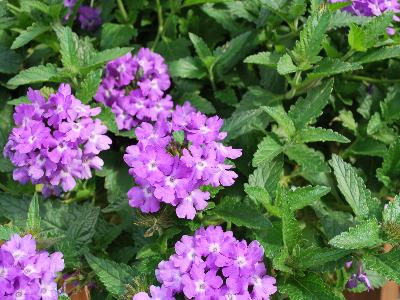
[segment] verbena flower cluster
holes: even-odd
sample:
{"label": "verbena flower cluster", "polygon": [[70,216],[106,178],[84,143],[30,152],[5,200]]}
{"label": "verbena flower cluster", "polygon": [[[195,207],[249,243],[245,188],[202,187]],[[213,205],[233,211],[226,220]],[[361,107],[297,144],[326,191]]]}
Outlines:
{"label": "verbena flower cluster", "polygon": [[136,126],[141,122],[155,121],[167,118],[171,113],[173,105],[170,95],[165,95],[165,91],[170,87],[170,79],[167,67],[162,56],[153,52],[146,48],[141,48],[135,57],[130,53],[108,63],[106,67],[105,75],[98,91],[94,98],[98,101],[110,107],[115,114],[118,127],[121,130],[129,130]]}
{"label": "verbena flower cluster", "polygon": [[168,300],[183,294],[187,299],[216,300],[229,299],[246,300],[250,299],[257,300],[270,299],[271,295],[277,291],[275,278],[267,275],[265,266],[263,262],[264,252],[262,247],[257,241],[253,241],[249,244],[244,240],[240,241],[235,239],[231,231],[224,232],[220,226],[210,226],[206,229],[202,228],[195,232],[194,236],[184,236],[175,245],[175,253],[166,261],[161,261],[155,273],[158,281],[161,283],[161,287],[150,287],[151,298],[148,294],[142,292],[134,296],[132,300],[163,299]]}
{"label": "verbena flower cluster", "polygon": [[[398,0],[353,0],[351,5],[345,7],[344,10],[356,15],[363,16],[378,16],[388,11],[392,11],[394,13],[400,13],[400,4]],[[395,32],[394,28],[390,27],[387,30],[388,34],[393,35]],[[328,0],[332,3],[343,2],[349,2],[346,0]],[[393,19],[398,22],[400,19],[398,16],[394,16]]]}
{"label": "verbena flower cluster", "polygon": [[64,267],[63,255],[59,251],[50,255],[47,251],[37,251],[36,246],[36,241],[30,234],[22,237],[16,234],[0,247],[0,299],[7,300],[20,299],[43,300],[53,300],[58,299],[57,285],[55,281],[58,272],[62,271]]}
{"label": "verbena flower cluster", "polygon": [[[78,10],[79,18],[80,25],[82,29],[90,32],[95,30],[102,24],[102,20],[100,14],[100,9],[93,7],[89,6],[81,5]],[[69,10],[64,18],[64,20],[68,20],[70,17],[75,6],[77,2],[77,0],[64,0],[64,6]]]}
{"label": "verbena flower cluster", "polygon": [[201,187],[209,185],[214,187],[223,186],[231,186],[238,175],[230,169],[234,166],[225,162],[226,158],[235,159],[242,155],[240,150],[225,146],[221,142],[226,136],[226,132],[219,132],[223,122],[218,116],[207,117],[193,108],[188,102],[181,106],[177,106],[171,117],[166,120],[161,119],[153,124],[143,122],[135,131],[139,143],[128,147],[124,159],[130,168],[129,172],[134,178],[139,187],[133,187],[128,193],[129,202],[131,206],[140,208],[144,212],[157,212],[160,208],[160,202],[176,206],[176,213],[179,218],[193,219],[197,210],[203,210],[207,205],[207,201],[210,197],[209,193],[201,190]]}
{"label": "verbena flower cluster", "polygon": [[46,100],[39,90],[29,89],[27,95],[31,103],[25,103],[15,106],[14,120],[17,126],[12,131],[4,150],[4,156],[9,158],[16,167],[13,172],[13,178],[23,184],[30,181],[34,184],[44,184],[42,191],[44,196],[60,193],[60,186],[65,192],[75,188],[76,179],[87,179],[92,176],[91,169],[101,170],[104,162],[97,156],[102,150],[110,149],[111,139],[105,135],[107,128],[100,120],[91,118],[101,112],[100,108],[90,108],[72,95],[70,86],[66,84],[61,84],[57,92],[53,94]]}

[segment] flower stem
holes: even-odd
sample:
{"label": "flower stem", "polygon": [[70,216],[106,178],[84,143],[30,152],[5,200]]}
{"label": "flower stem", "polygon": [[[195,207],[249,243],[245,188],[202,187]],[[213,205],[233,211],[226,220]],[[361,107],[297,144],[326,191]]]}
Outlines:
{"label": "flower stem", "polygon": [[123,3],[122,0],[117,0],[117,3],[120,11],[122,15],[125,22],[129,21],[128,20],[128,16]]}
{"label": "flower stem", "polygon": [[158,43],[164,30],[164,24],[162,6],[160,0],[156,0],[158,24],[158,28],[156,37],[152,47],[152,50],[154,50]]}

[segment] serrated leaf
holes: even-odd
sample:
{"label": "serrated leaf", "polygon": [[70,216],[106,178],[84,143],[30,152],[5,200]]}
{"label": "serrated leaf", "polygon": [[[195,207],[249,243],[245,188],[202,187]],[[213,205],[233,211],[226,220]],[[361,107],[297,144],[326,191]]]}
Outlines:
{"label": "serrated leaf", "polygon": [[212,212],[224,219],[226,221],[232,222],[238,226],[242,226],[253,229],[265,229],[271,227],[271,224],[267,217],[257,210],[255,206],[250,205],[250,204],[243,201],[238,197],[224,197],[221,202]]}
{"label": "serrated leaf", "polygon": [[361,64],[357,62],[352,63],[350,62],[346,62],[336,58],[328,58],[323,59],[312,72],[307,75],[309,79],[314,79],[327,77],[352,71],[358,70],[363,68]]}
{"label": "serrated leaf", "polygon": [[282,228],[283,241],[290,254],[294,247],[299,244],[302,238],[302,232],[297,221],[295,217],[294,211],[290,208],[290,201],[288,198],[287,191],[282,189],[278,194],[277,199],[278,204],[279,202],[281,212]]}
{"label": "serrated leaf", "polygon": [[399,85],[395,85],[391,87],[390,87],[386,96],[384,100],[380,102],[381,116],[385,124],[391,124],[395,121],[399,120],[400,118],[400,104],[398,100],[400,96],[400,87]]}
{"label": "serrated leaf", "polygon": [[40,208],[39,205],[39,197],[37,193],[36,192],[31,201],[28,212],[27,219],[26,227],[27,231],[32,233],[36,233],[40,232],[41,226]]}
{"label": "serrated leaf", "polygon": [[285,75],[296,72],[298,69],[294,64],[291,57],[287,54],[286,54],[281,57],[280,58],[277,64],[277,70],[279,74],[284,75]]}
{"label": "serrated leaf", "polygon": [[296,210],[301,209],[307,206],[312,204],[319,199],[330,192],[330,188],[323,186],[308,186],[304,187],[299,187],[293,190],[289,190],[287,193],[287,200],[289,204],[291,210]]}
{"label": "serrated leaf", "polygon": [[85,256],[87,261],[89,265],[96,274],[99,279],[104,285],[106,287],[107,291],[116,296],[121,296],[124,291],[125,285],[131,282],[132,278],[136,275],[131,267],[127,265],[109,260],[96,257],[91,254],[86,254]]}
{"label": "serrated leaf", "polygon": [[324,107],[328,104],[333,87],[333,79],[325,82],[321,85],[309,91],[306,98],[302,98],[297,101],[290,109],[289,116],[292,120],[297,130],[303,128],[308,124],[313,123],[322,113]]}
{"label": "serrated leaf", "polygon": [[189,57],[185,57],[180,59],[176,61],[171,62],[169,66],[169,71],[172,77],[190,78],[195,79],[200,79],[206,76],[206,72],[201,62],[198,58]]}
{"label": "serrated leaf", "polygon": [[328,129],[317,127],[318,128],[313,127],[309,127],[309,128],[302,129],[298,131],[295,138],[297,142],[302,143],[316,142],[320,142],[331,141],[341,143],[348,143],[351,141],[344,136],[330,129]]}
{"label": "serrated leaf", "polygon": [[79,47],[79,37],[72,31],[70,27],[66,27],[58,25],[52,27],[56,33],[58,39],[60,44],[60,51],[62,63],[64,67],[68,69],[72,72],[77,72],[79,69],[78,49]]}
{"label": "serrated leaf", "polygon": [[195,92],[191,93],[184,93],[182,96],[182,100],[187,101],[189,101],[197,110],[206,114],[212,114],[216,113],[215,107],[214,107],[212,103],[205,98],[201,96],[198,92]]}
{"label": "serrated leaf", "polygon": [[375,62],[385,60],[387,59],[400,57],[400,46],[387,46],[389,47],[374,48],[365,53],[360,53],[356,55],[352,58],[352,61],[363,64]]}
{"label": "serrated leaf", "polygon": [[278,155],[282,152],[282,145],[274,138],[270,135],[268,135],[263,138],[263,140],[258,144],[257,148],[258,148],[253,157],[252,163],[254,167],[256,167],[263,164],[268,163]]}
{"label": "serrated leaf", "polygon": [[314,246],[305,249],[301,249],[296,262],[297,267],[301,269],[307,269],[311,268],[314,269],[325,264],[329,262],[336,261],[351,253],[350,250],[337,249],[325,248],[321,248]]}
{"label": "serrated leaf", "polygon": [[280,55],[275,53],[267,52],[259,52],[259,53],[252,55],[248,56],[244,61],[246,63],[258,64],[267,66],[275,68],[277,65],[280,58]]}
{"label": "serrated leaf", "polygon": [[311,65],[319,61],[320,57],[318,55],[322,48],[322,42],[324,38],[330,22],[330,14],[325,12],[325,13],[313,15],[309,17],[300,34],[300,39],[296,43],[296,45],[292,52],[295,61],[297,66],[299,66],[303,71],[311,67]]}
{"label": "serrated leaf", "polygon": [[321,276],[315,273],[308,273],[305,277],[293,278],[287,282],[280,284],[278,282],[278,288],[280,292],[288,295],[291,300],[345,300],[344,296],[340,294],[335,292],[332,288],[325,283]]}
{"label": "serrated leaf", "polygon": [[133,37],[138,33],[133,26],[129,24],[122,24],[106,23],[102,25],[100,45],[102,49],[106,49],[114,47],[125,46],[129,45],[129,43]]}
{"label": "serrated leaf", "polygon": [[17,73],[20,67],[22,61],[20,55],[16,52],[2,45],[0,45],[0,73],[11,74]]}
{"label": "serrated leaf", "polygon": [[264,131],[265,126],[260,118],[261,114],[266,114],[260,109],[251,109],[253,110],[241,111],[235,112],[231,117],[225,120],[222,130],[228,133],[228,137],[224,140],[227,142],[240,136],[244,134],[250,133],[252,131]]}
{"label": "serrated leaf", "polygon": [[293,122],[289,116],[285,111],[282,106],[277,106],[273,107],[267,106],[263,106],[262,109],[270,115],[286,133],[289,137],[293,136],[296,130],[295,126]]}
{"label": "serrated leaf", "polygon": [[358,217],[363,218],[368,218],[370,213],[368,204],[373,201],[373,198],[370,191],[366,187],[361,177],[357,173],[355,169],[349,164],[343,161],[343,159],[336,155],[333,155],[330,164],[332,166],[338,185],[339,189],[354,212]]}
{"label": "serrated leaf", "polygon": [[110,107],[102,106],[101,107],[101,113],[98,115],[96,117],[101,120],[104,125],[106,125],[108,130],[116,134],[120,133],[115,119],[115,115],[112,111]]}
{"label": "serrated leaf", "polygon": [[97,68],[110,61],[120,57],[132,51],[134,49],[131,47],[125,47],[121,48],[117,47],[116,48],[108,49],[91,55],[89,59],[83,67],[86,69]]}
{"label": "serrated leaf", "polygon": [[329,244],[337,248],[344,249],[357,249],[371,247],[375,247],[380,245],[384,242],[380,238],[380,227],[376,219],[369,219],[355,226],[348,229],[348,231],[344,232],[330,240]]}
{"label": "serrated leaf", "polygon": [[200,59],[204,61],[207,57],[212,56],[211,50],[209,48],[205,42],[202,38],[192,33],[189,33],[189,37],[196,51],[196,52]]}
{"label": "serrated leaf", "polygon": [[351,48],[357,51],[359,51],[364,52],[368,50],[367,45],[367,39],[366,32],[361,28],[363,27],[358,26],[355,24],[350,24],[350,29],[348,37],[348,41]]}
{"label": "serrated leaf", "polygon": [[394,181],[400,177],[400,139],[397,139],[394,143],[390,145],[389,149],[385,152],[381,168],[377,169],[377,178],[387,187],[395,186]]}
{"label": "serrated leaf", "polygon": [[0,225],[0,242],[2,241],[9,240],[12,235],[15,234],[19,234],[20,232],[20,231],[17,227],[13,226],[4,225]]}
{"label": "serrated leaf", "polygon": [[355,133],[357,132],[357,128],[358,126],[355,120],[352,112],[348,110],[342,109],[339,113],[338,119],[342,122],[343,126],[347,128]]}
{"label": "serrated leaf", "polygon": [[7,82],[7,84],[14,86],[18,86],[28,84],[47,82],[50,81],[61,82],[58,76],[60,71],[56,65],[50,64],[42,65],[29,68],[22,71]]}
{"label": "serrated leaf", "polygon": [[372,270],[378,273],[387,279],[392,280],[399,284],[400,282],[400,272],[398,266],[400,262],[400,250],[396,249],[384,254],[379,255],[375,256],[370,254],[363,257],[363,261],[365,265],[366,269]]}
{"label": "serrated leaf", "polygon": [[96,93],[101,82],[102,70],[100,69],[99,69],[89,72],[83,81],[80,87],[76,94],[76,97],[86,104],[90,102]]}
{"label": "serrated leaf", "polygon": [[337,10],[334,12],[332,12],[332,16],[330,22],[330,27],[332,28],[336,28],[347,27],[351,25],[349,24],[356,24],[361,25],[367,23],[370,19],[370,17],[366,16],[362,16],[354,15],[350,13],[343,10]]}
{"label": "serrated leaf", "polygon": [[39,23],[33,23],[33,24],[20,33],[20,35],[16,38],[11,46],[11,49],[16,49],[21,47],[25,45],[37,37],[50,29],[49,26]]}
{"label": "serrated leaf", "polygon": [[260,204],[261,205],[266,209],[269,214],[276,216],[281,216],[281,213],[278,207],[277,207],[272,204],[271,197],[266,189],[262,187],[255,186],[251,186],[247,185],[246,187],[245,185],[245,191],[250,198],[251,199],[256,203]]}
{"label": "serrated leaf", "polygon": [[385,205],[383,213],[383,222],[386,223],[392,223],[400,225],[400,197],[398,194],[394,199],[394,200]]}

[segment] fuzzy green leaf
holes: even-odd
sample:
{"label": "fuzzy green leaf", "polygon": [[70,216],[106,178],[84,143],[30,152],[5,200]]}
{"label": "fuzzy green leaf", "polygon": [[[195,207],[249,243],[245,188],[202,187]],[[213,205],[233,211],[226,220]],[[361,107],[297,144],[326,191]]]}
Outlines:
{"label": "fuzzy green leaf", "polygon": [[64,67],[68,69],[73,72],[77,72],[80,66],[79,65],[80,61],[78,56],[79,46],[79,37],[72,31],[70,27],[65,27],[58,25],[53,27],[56,33],[60,44],[60,49],[61,59]]}
{"label": "fuzzy green leaf", "polygon": [[263,65],[276,68],[280,57],[280,56],[281,55],[269,52],[259,52],[259,53],[252,55],[248,56],[244,61],[246,63],[256,64]]}
{"label": "fuzzy green leaf", "polygon": [[189,57],[185,57],[180,59],[176,61],[171,62],[169,66],[169,70],[172,77],[176,77],[196,79],[200,79],[206,76],[206,72],[201,62],[198,58]]}
{"label": "fuzzy green leaf", "polygon": [[11,46],[11,49],[16,49],[21,47],[27,44],[31,41],[37,37],[50,29],[50,27],[46,25],[39,23],[33,23],[33,24],[20,33],[20,35],[16,38]]}
{"label": "fuzzy green leaf", "polygon": [[400,225],[400,197],[398,194],[394,199],[394,200],[390,202],[386,205],[385,206],[383,213],[383,222],[389,224],[395,224]]}
{"label": "fuzzy green leaf", "polygon": [[121,48],[117,47],[116,48],[108,49],[97,53],[93,53],[83,67],[83,69],[90,69],[99,67],[108,62],[115,59],[120,57],[133,50],[133,48],[131,47],[125,47]]}
{"label": "fuzzy green leaf", "polygon": [[308,186],[304,187],[299,187],[293,190],[289,190],[287,193],[287,200],[289,201],[290,209],[294,210],[301,209],[307,206],[312,204],[319,199],[330,192],[330,188],[323,186]]}
{"label": "fuzzy green leaf", "polygon": [[102,70],[100,69],[99,69],[89,72],[83,81],[80,88],[77,92],[76,94],[77,98],[81,100],[82,102],[86,104],[90,102],[95,95],[101,82]]}
{"label": "fuzzy green leaf", "polygon": [[289,137],[293,136],[296,130],[295,126],[293,122],[289,116],[284,110],[282,106],[277,106],[273,107],[267,106],[263,106],[262,109],[270,115],[286,133]]}
{"label": "fuzzy green leaf", "polygon": [[340,59],[334,58],[328,58],[323,59],[312,72],[307,75],[309,79],[314,79],[327,77],[352,71],[362,69],[362,65],[355,62],[353,63],[341,61]]}
{"label": "fuzzy green leaf", "polygon": [[380,61],[392,58],[395,58],[400,57],[400,46],[387,46],[389,47],[374,48],[365,53],[360,53],[354,56],[352,60],[353,61],[362,64]]}
{"label": "fuzzy green leaf", "polygon": [[348,143],[351,141],[342,135],[329,129],[322,128],[318,127],[317,128],[311,127],[308,128],[302,129],[296,134],[296,141],[300,143],[319,142],[331,141],[341,143]]}
{"label": "fuzzy green leaf", "polygon": [[0,225],[0,241],[3,241],[11,239],[9,238],[14,234],[19,234],[20,232],[20,231],[17,227],[13,226],[4,225]]}
{"label": "fuzzy green leaf", "polygon": [[196,52],[200,59],[204,61],[207,57],[212,56],[211,50],[209,48],[205,42],[202,38],[192,33],[189,33],[189,37],[196,51]]}
{"label": "fuzzy green leaf", "polygon": [[369,247],[375,247],[380,245],[384,242],[380,238],[380,228],[378,223],[376,219],[371,219],[366,221],[348,229],[348,231],[344,232],[330,240],[329,244],[337,248],[344,249],[357,249]]}
{"label": "fuzzy green leaf", "polygon": [[298,69],[294,64],[291,58],[288,54],[286,54],[281,57],[280,58],[277,64],[277,70],[279,74],[284,75],[285,75],[296,72]]}
{"label": "fuzzy green leaf", "polygon": [[336,261],[351,253],[351,250],[338,249],[324,248],[320,248],[315,246],[311,246],[311,247],[304,249],[301,248],[298,257],[296,261],[298,268],[302,269],[315,268],[323,265],[329,262]]}
{"label": "fuzzy green leaf", "polygon": [[14,86],[18,86],[28,84],[47,82],[52,81],[59,82],[63,81],[59,78],[60,73],[60,69],[59,69],[53,64],[45,64],[47,65],[42,65],[29,68],[22,71],[7,82],[7,84]]}
{"label": "fuzzy green leaf", "polygon": [[0,45],[0,73],[10,74],[14,74],[17,73],[21,65],[21,59],[20,55],[16,52],[12,50],[7,47]]}
{"label": "fuzzy green leaf", "polygon": [[382,166],[377,171],[377,177],[384,185],[388,187],[395,186],[394,181],[400,177],[400,139],[397,139],[394,143],[390,145],[389,149],[384,154]]}
{"label": "fuzzy green leaf", "polygon": [[257,203],[263,206],[267,211],[269,214],[277,216],[281,216],[281,213],[278,207],[274,206],[272,203],[271,198],[268,192],[265,188],[261,187],[253,186],[246,185],[248,186],[245,186],[245,191],[250,198],[251,199],[256,203]]}
{"label": "fuzzy green leaf", "polygon": [[36,192],[32,199],[29,207],[26,226],[27,231],[31,232],[32,233],[36,233],[40,232],[41,226],[40,208],[39,205],[39,197],[37,193]]}
{"label": "fuzzy green leaf", "polygon": [[325,82],[320,86],[313,89],[308,93],[306,98],[301,98],[290,108],[289,115],[295,126],[297,130],[303,128],[308,124],[313,123],[322,113],[324,107],[328,104],[333,87],[333,79]]}
{"label": "fuzzy green leaf", "polygon": [[135,29],[132,25],[128,24],[122,24],[106,23],[102,25],[101,40],[100,45],[102,49],[106,49],[114,47],[127,46],[131,40],[137,33]]}
{"label": "fuzzy green leaf", "polygon": [[366,268],[375,271],[387,279],[392,280],[399,284],[400,284],[400,271],[398,267],[400,263],[400,250],[392,250],[390,252],[376,256],[371,255],[367,255],[362,258]]}
{"label": "fuzzy green leaf", "polygon": [[270,162],[273,159],[282,152],[282,145],[274,138],[270,135],[268,135],[263,138],[263,140],[258,144],[257,148],[258,148],[254,155],[253,159],[252,164],[256,167],[262,164]]}

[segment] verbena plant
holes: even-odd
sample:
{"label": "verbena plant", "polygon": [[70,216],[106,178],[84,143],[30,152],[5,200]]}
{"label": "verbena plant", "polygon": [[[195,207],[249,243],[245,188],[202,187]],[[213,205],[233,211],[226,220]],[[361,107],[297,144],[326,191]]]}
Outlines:
{"label": "verbena plant", "polygon": [[[81,1],[67,8],[62,1],[2,0],[0,4],[0,149],[4,148],[15,125],[13,115],[16,106],[28,102],[26,95],[29,86],[39,91],[47,99],[61,83],[69,83],[76,98],[93,109],[101,106],[102,112],[96,116],[107,128],[113,144],[98,155],[105,163],[88,179],[77,180],[73,188],[47,199],[40,197],[43,185],[30,183],[22,185],[13,179],[14,166],[8,158],[0,157],[0,245],[14,234],[33,234],[38,248],[63,252],[65,268],[56,283],[65,291],[90,291],[92,299],[131,298],[136,294],[158,284],[155,274],[158,264],[175,252],[174,245],[185,235],[191,236],[202,227],[220,225],[239,240],[258,241],[264,249],[264,260],[269,276],[276,278],[277,291],[270,299],[344,299],[343,291],[359,292],[381,287],[390,279],[400,284],[400,195],[400,142],[399,138],[400,112],[400,47],[393,10],[374,17],[357,15],[348,6],[349,2],[329,3],[317,0],[260,0],[226,1],[180,0],[94,1],[96,21],[79,20]],[[162,204],[157,213],[147,214],[129,206],[127,193],[132,187],[143,183],[134,181],[123,158],[127,147],[138,142],[133,129],[120,131],[112,109],[93,100],[104,76],[105,64],[131,52],[136,54],[141,47],[149,47],[164,58],[171,77],[171,85],[166,92],[170,94],[175,105],[183,105],[186,100],[199,112],[224,119],[225,144],[242,150],[242,156],[226,164],[234,164],[238,175],[233,186],[202,185],[201,192],[209,195],[207,206],[200,209],[192,220],[177,218],[173,205]],[[178,154],[193,144],[184,130],[176,130],[171,138]]]}

